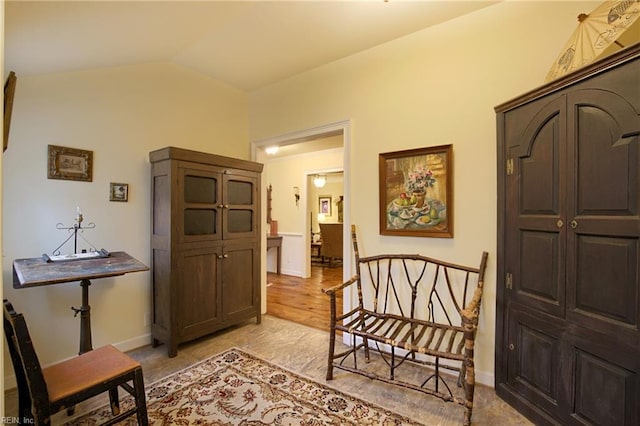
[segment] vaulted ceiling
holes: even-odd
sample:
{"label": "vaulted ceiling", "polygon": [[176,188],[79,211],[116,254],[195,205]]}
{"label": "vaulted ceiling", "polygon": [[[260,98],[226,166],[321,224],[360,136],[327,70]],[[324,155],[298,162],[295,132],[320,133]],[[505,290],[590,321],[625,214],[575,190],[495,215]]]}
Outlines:
{"label": "vaulted ceiling", "polygon": [[250,91],[403,36],[497,3],[493,1],[402,1],[398,0],[320,1],[45,1],[41,2],[8,0],[5,4],[5,69],[15,71],[18,76],[44,74],[160,61],[171,62],[206,74],[241,90]]}

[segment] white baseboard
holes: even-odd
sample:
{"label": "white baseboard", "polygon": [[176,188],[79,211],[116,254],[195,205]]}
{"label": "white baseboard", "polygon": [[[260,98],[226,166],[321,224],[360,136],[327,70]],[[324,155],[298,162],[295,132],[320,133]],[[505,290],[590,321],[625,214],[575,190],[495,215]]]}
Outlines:
{"label": "white baseboard", "polygon": [[132,350],[151,344],[152,340],[151,333],[146,333],[146,334],[121,342],[113,344],[116,348],[123,352],[131,351]]}

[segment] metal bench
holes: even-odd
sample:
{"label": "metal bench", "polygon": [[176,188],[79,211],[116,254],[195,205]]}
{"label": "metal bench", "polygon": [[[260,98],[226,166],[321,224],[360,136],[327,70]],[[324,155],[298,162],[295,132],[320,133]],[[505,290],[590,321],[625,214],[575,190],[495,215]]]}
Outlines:
{"label": "metal bench", "polygon": [[[457,403],[465,407],[464,424],[469,425],[472,413],[475,381],[473,354],[483,288],[484,274],[488,254],[483,251],[479,267],[462,266],[420,255],[386,254],[360,258],[354,225],[351,230],[357,274],[346,282],[322,291],[330,296],[331,310],[330,339],[326,380],[333,380],[334,367],[439,397],[445,401]],[[337,316],[336,294],[349,288],[357,291],[357,306],[349,312]],[[385,374],[357,363],[361,348],[368,365],[371,350],[377,351],[386,363]],[[404,380],[398,373],[405,364],[426,366],[425,377],[418,381]],[[345,352],[335,353],[336,335],[341,332],[351,335],[351,345]],[[443,375],[443,369],[456,373],[458,386],[463,388],[463,395],[456,395]]]}

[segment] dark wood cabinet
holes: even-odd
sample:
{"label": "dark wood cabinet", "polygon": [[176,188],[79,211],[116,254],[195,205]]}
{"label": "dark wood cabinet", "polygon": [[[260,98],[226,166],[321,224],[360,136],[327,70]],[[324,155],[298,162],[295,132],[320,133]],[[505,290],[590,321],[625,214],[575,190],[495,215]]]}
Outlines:
{"label": "dark wood cabinet", "polygon": [[556,424],[640,425],[640,44],[496,108],[498,128],[498,273],[496,347],[496,390],[499,395],[538,423]]}
{"label": "dark wood cabinet", "polygon": [[258,163],[172,147],[150,152],[152,197],[151,267],[152,271],[152,300],[153,306],[151,331],[154,345],[166,343],[170,357],[176,356],[178,344],[194,339],[255,316],[260,324],[260,178],[263,165]]}

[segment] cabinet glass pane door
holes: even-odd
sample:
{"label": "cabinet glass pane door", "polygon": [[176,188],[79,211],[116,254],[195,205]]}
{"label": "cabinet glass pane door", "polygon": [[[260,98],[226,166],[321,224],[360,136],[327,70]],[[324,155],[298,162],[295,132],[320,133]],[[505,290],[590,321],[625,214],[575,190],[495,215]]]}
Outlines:
{"label": "cabinet glass pane door", "polygon": [[253,184],[249,182],[233,180],[229,180],[227,188],[228,191],[227,198],[229,204],[240,205],[253,205]]}
{"label": "cabinet glass pane door", "polygon": [[184,176],[184,196],[183,227],[185,236],[198,236],[215,235],[218,231],[217,227],[218,221],[218,213],[217,205],[218,197],[218,179],[213,176],[207,176],[197,175],[193,172],[187,172]]}
{"label": "cabinet glass pane door", "polygon": [[252,232],[253,214],[253,210],[230,210],[228,213],[228,222],[227,227],[228,231],[232,233],[243,232]]}
{"label": "cabinet glass pane door", "polygon": [[226,176],[224,188],[225,211],[223,220],[225,232],[225,238],[244,238],[254,234],[257,221],[257,217],[256,183],[254,179],[246,177],[234,176]]}
{"label": "cabinet glass pane door", "polygon": [[184,231],[185,235],[202,235],[215,234],[216,232],[215,226],[217,213],[215,209],[184,209]]}
{"label": "cabinet glass pane door", "polygon": [[216,202],[217,198],[216,189],[217,179],[208,177],[186,175],[184,185],[184,201],[187,203],[207,203],[211,204]]}

